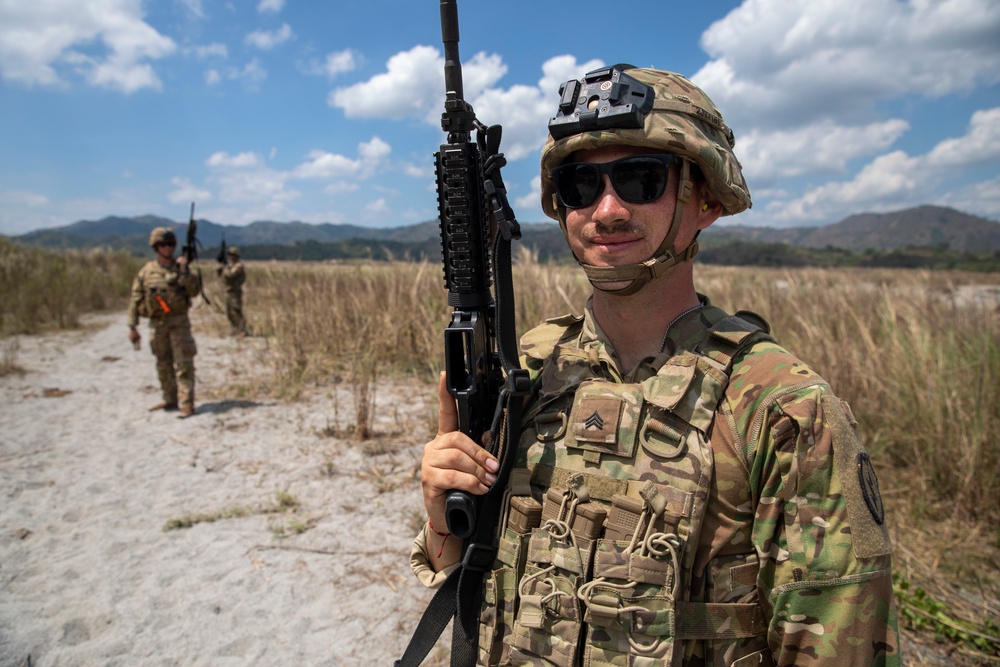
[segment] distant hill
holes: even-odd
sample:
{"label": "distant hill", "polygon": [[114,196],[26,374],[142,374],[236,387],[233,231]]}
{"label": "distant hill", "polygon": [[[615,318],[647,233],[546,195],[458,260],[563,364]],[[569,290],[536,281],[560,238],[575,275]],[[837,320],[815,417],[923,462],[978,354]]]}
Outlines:
{"label": "distant hill", "polygon": [[944,207],[927,205],[884,214],[868,213],[853,215],[837,223],[820,227],[776,228],[716,225],[706,231],[704,235],[719,245],[738,240],[769,244],[781,244],[814,249],[836,248],[853,252],[864,252],[868,250],[896,250],[904,248],[933,248],[961,253],[995,252],[1000,249],[1000,223]]}
{"label": "distant hill", "polygon": [[[995,264],[1000,260],[1000,223],[948,208],[928,205],[884,214],[866,213],[851,216],[838,223],[821,227],[772,228],[717,224],[702,233],[699,261],[710,263],[786,266],[814,265],[827,266],[955,266],[968,264],[964,255],[974,255]],[[222,225],[206,220],[197,221],[202,258],[214,257],[224,235],[227,244],[240,246],[246,259],[324,259],[369,257],[375,259],[401,258],[439,260],[440,238],[436,220],[406,226],[377,229],[347,224],[259,221],[243,226]],[[174,227],[182,243],[187,224],[149,215],[128,218],[111,216],[95,221],[80,221],[63,227],[36,231],[12,238],[19,243],[54,248],[116,247],[142,256],[147,253],[149,232],[156,226]],[[560,229],[555,223],[522,224],[523,237],[518,245],[534,249],[541,261],[572,261]]]}
{"label": "distant hill", "polygon": [[[437,235],[437,224],[432,222],[400,228],[378,229],[346,224],[311,224],[298,221],[284,223],[271,221],[257,221],[245,226],[220,225],[200,218],[197,233],[199,242],[203,247],[202,253],[211,248],[213,256],[224,236],[227,245],[249,246],[254,245],[289,245],[309,241],[332,243],[355,239],[370,240],[397,240],[404,243],[421,241],[432,232]],[[129,218],[111,216],[95,221],[82,220],[63,227],[40,230],[13,237],[19,243],[57,249],[100,247],[123,248],[138,255],[148,253],[148,238],[153,228],[163,226],[173,228],[182,244],[186,233],[187,221],[179,222],[151,215]]]}

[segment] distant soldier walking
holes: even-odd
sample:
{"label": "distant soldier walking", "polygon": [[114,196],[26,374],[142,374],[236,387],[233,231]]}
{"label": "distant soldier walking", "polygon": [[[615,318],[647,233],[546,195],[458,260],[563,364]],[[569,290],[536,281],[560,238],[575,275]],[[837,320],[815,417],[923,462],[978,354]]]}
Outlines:
{"label": "distant soldier walking", "polygon": [[245,281],[245,271],[240,259],[240,252],[237,246],[228,246],[228,262],[222,263],[216,268],[216,272],[221,278],[226,288],[226,314],[231,326],[231,335],[236,336],[246,335],[246,328],[243,313],[243,285]]}
{"label": "distant soldier walking", "polygon": [[194,414],[195,379],[194,358],[197,352],[188,316],[191,300],[200,293],[199,280],[191,273],[186,256],[173,257],[177,242],[174,232],[167,227],[156,227],[151,234],[149,243],[157,258],[143,266],[133,281],[128,311],[129,340],[137,347],[141,338],[137,328],[139,317],[148,317],[150,321],[150,347],[156,358],[157,371],[162,393],[162,400],[149,410],[179,410],[179,417],[185,418]]}

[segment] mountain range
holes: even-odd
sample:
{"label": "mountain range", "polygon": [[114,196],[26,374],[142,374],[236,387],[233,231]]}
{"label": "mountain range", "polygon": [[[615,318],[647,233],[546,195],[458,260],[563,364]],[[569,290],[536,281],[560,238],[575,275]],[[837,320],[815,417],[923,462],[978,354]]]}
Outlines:
{"label": "mountain range", "polygon": [[[853,215],[837,223],[821,227],[767,228],[725,224],[725,219],[703,232],[700,240],[704,252],[732,246],[767,246],[776,244],[803,249],[847,251],[853,253],[928,248],[943,252],[980,254],[1000,252],[1000,223],[950,208],[926,205],[888,213],[866,213]],[[201,257],[214,257],[221,242],[242,247],[245,258],[324,258],[332,256],[407,256],[434,259],[440,256],[440,240],[437,220],[393,228],[370,228],[347,224],[258,221],[245,226],[223,225],[205,219],[197,221]],[[17,243],[56,249],[103,247],[120,248],[136,254],[148,254],[148,236],[155,226],[173,227],[183,245],[187,223],[149,215],[134,217],[109,216],[97,221],[83,220],[61,227],[34,231],[10,238]],[[554,223],[522,224],[522,245],[535,247],[541,260],[570,258],[561,231]],[[305,257],[294,249],[311,248],[312,255]]]}

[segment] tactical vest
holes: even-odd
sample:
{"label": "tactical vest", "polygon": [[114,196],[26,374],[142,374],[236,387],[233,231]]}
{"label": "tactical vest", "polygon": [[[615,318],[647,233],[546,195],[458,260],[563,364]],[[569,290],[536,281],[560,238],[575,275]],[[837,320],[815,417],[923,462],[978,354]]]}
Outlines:
{"label": "tactical vest", "polygon": [[667,359],[654,375],[639,383],[622,383],[608,377],[591,346],[580,348],[580,320],[560,319],[552,329],[551,345],[536,345],[525,353],[546,361],[539,379],[539,392],[524,419],[519,462],[509,486],[503,533],[494,569],[486,576],[480,630],[480,664],[628,666],[700,664],[715,665],[771,665],[766,639],[767,623],[756,601],[757,556],[751,544],[746,553],[712,560],[694,592],[692,571],[713,476],[713,454],[708,440],[714,417],[726,389],[734,359],[758,341],[771,340],[761,327],[708,305],[700,316],[712,324],[692,351],[682,351]]}
{"label": "tactical vest", "polygon": [[157,262],[153,261],[144,266],[141,273],[144,292],[139,314],[146,317],[161,318],[170,315],[182,315],[188,312],[190,305],[190,298],[180,281],[179,273],[175,267],[166,268],[159,266]]}

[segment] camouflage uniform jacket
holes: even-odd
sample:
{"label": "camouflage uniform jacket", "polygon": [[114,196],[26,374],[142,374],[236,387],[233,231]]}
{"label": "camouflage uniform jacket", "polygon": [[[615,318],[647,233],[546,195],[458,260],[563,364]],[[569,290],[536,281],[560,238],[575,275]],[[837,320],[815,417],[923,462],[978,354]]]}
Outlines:
{"label": "camouflage uniform jacket", "polygon": [[128,325],[135,326],[138,322],[139,317],[162,318],[186,315],[190,307],[191,299],[200,293],[199,281],[193,273],[181,274],[178,264],[174,263],[169,267],[162,267],[156,260],[152,260],[142,267],[133,281],[128,310]]}
{"label": "camouflage uniform jacket", "polygon": [[242,287],[245,281],[245,270],[243,265],[240,261],[236,261],[223,266],[217,267],[216,271],[224,283],[227,294],[242,294]]}
{"label": "camouflage uniform jacket", "polygon": [[[522,337],[523,364],[532,375],[534,392],[526,411],[519,453],[531,486],[511,489],[515,498],[531,489],[521,506],[543,499],[542,527],[516,535],[508,521],[496,569],[486,577],[479,657],[483,663],[577,665],[841,665],[900,664],[888,542],[881,503],[867,457],[854,432],[850,412],[817,374],[761,333],[754,334],[701,297],[706,307],[683,316],[669,329],[662,355],[642,361],[629,377],[623,377],[610,344],[595,322],[589,303],[584,318],[556,317]],[[613,534],[616,524],[635,526],[660,501],[654,536],[677,533],[670,549],[662,539],[658,555],[675,559],[665,576],[643,568],[657,560],[628,554],[628,532]],[[552,536],[551,520],[576,502],[579,510],[572,519],[573,545]],[[616,426],[593,421],[616,384],[624,390]],[[739,341],[728,360],[710,340],[710,329]],[[586,499],[564,489],[576,484],[586,489]],[[587,537],[587,523],[580,516],[600,526]],[[694,452],[700,440],[706,445],[700,459]],[[414,569],[428,581],[415,554]]]}

